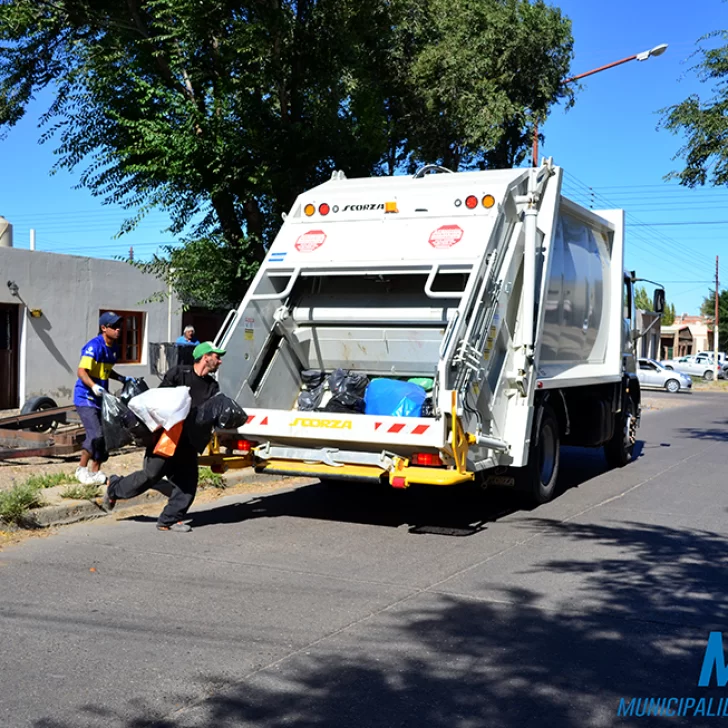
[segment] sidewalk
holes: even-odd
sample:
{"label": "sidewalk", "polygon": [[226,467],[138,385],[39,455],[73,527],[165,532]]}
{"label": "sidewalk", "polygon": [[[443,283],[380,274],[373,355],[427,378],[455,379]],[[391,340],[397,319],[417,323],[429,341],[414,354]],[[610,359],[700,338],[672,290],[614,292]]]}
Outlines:
{"label": "sidewalk", "polygon": [[[68,486],[62,485],[42,490],[41,495],[44,505],[33,509],[28,513],[35,526],[44,528],[68,524],[110,515],[100,508],[101,496],[93,501],[68,499],[61,496]],[[222,476],[225,482],[225,489],[220,489],[220,493],[225,493],[227,488],[245,484],[269,485],[280,482],[282,488],[300,480],[296,478],[257,474],[251,467],[238,471],[231,471]],[[124,510],[166,501],[166,497],[153,489],[136,498],[117,502],[114,515]]]}

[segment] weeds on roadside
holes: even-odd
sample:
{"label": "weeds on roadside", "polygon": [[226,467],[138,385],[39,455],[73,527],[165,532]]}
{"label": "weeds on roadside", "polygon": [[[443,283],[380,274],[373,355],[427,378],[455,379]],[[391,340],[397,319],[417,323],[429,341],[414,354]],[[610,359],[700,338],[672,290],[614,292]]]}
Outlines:
{"label": "weeds on roadside", "polygon": [[0,521],[10,525],[23,525],[27,520],[28,511],[33,508],[38,507],[41,503],[40,492],[42,488],[38,485],[26,482],[17,485],[6,491],[0,491]]}
{"label": "weeds on roadside", "polygon": [[98,485],[86,484],[84,485],[71,485],[62,491],[60,495],[63,498],[78,500],[88,500],[90,501],[96,498],[98,494]]}
{"label": "weeds on roadside", "polygon": [[75,483],[76,479],[74,475],[69,473],[57,473],[53,474],[39,475],[29,477],[23,484],[44,489],[67,484]]}
{"label": "weeds on roadside", "polygon": [[199,470],[199,488],[207,488],[226,489],[226,484],[224,478],[219,474],[211,472],[213,471],[208,467],[201,467]]}

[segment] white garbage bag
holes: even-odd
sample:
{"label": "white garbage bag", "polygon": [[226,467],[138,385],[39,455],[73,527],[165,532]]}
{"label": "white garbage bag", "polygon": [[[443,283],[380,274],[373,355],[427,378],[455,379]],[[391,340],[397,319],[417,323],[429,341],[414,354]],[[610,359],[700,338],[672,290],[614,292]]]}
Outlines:
{"label": "white garbage bag", "polygon": [[129,402],[128,407],[152,432],[160,429],[169,430],[176,424],[186,419],[189,413],[191,406],[190,388],[185,386],[150,389],[132,398]]}

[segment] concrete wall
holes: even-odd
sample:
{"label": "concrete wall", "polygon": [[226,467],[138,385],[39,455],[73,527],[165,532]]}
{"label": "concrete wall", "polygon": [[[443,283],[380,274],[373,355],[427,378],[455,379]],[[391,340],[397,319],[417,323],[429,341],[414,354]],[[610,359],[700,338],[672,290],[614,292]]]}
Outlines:
{"label": "concrete wall", "polygon": [[[160,281],[123,262],[10,248],[0,248],[0,303],[20,304],[20,353],[19,400],[21,404],[32,396],[49,395],[60,404],[70,403],[82,346],[98,332],[99,309],[105,309],[144,312],[144,335],[142,341],[142,363],[135,365],[120,364],[116,371],[125,375],[146,377],[152,387],[158,379],[150,374],[148,343],[168,341],[170,332],[172,340],[181,334],[182,311],[179,302],[141,303],[164,287]],[[7,281],[13,281],[18,287],[17,296],[13,296]],[[40,309],[43,316],[33,319],[28,313],[34,309]]]}

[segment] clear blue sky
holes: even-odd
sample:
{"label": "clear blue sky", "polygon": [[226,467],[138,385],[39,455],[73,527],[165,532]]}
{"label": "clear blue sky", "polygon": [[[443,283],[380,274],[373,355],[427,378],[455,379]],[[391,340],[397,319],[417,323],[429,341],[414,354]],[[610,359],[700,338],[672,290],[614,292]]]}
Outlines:
{"label": "clear blue sky", "polygon": [[[728,4],[719,0],[698,0],[688,4],[674,0],[611,0],[608,4],[589,0],[564,0],[554,3],[572,20],[575,43],[574,75],[668,42],[667,53],[642,63],[634,61],[584,79],[573,109],[556,108],[542,130],[546,138],[540,152],[566,169],[565,194],[594,208],[621,207],[627,211],[627,265],[643,276],[663,281],[678,312],[696,313],[713,279],[716,254],[721,257],[723,287],[728,287],[728,223],[694,224],[728,220],[728,189],[708,188],[692,191],[663,181],[663,177],[680,163],[671,161],[681,141],[665,131],[658,131],[659,110],[696,92],[706,97],[710,91],[689,71],[696,40],[709,31],[728,28]],[[147,217],[136,232],[114,239],[126,212],[104,204],[84,190],[74,189],[78,178],[62,172],[50,177],[53,144],[38,145],[37,117],[46,107],[38,102],[0,145],[3,168],[0,180],[0,213],[14,224],[16,247],[28,247],[30,227],[37,230],[37,249],[109,257],[126,254],[133,245],[137,257],[148,257],[161,243],[174,241],[164,230],[167,218],[160,212]]]}

